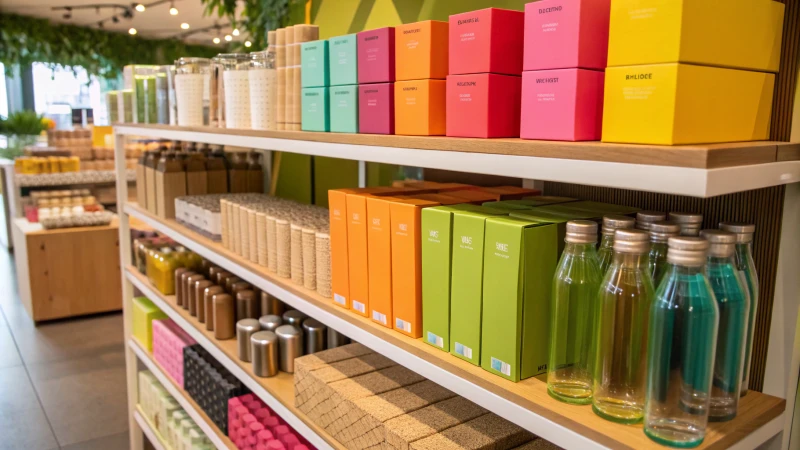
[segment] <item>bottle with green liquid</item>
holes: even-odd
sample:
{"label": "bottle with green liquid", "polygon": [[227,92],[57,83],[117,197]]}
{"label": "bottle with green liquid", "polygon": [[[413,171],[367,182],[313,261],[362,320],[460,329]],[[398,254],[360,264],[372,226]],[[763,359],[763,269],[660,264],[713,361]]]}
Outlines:
{"label": "bottle with green liquid", "polygon": [[647,256],[649,248],[649,234],[643,230],[617,229],[614,236],[613,260],[602,281],[598,292],[596,320],[596,350],[594,362],[593,397],[593,411],[603,418],[620,423],[637,423],[642,419],[644,412],[647,352],[647,338],[650,308],[653,298],[652,278],[647,268]]}
{"label": "bottle with green liquid", "polygon": [[702,226],[703,216],[699,214],[679,212],[670,212],[668,216],[669,221],[679,224],[681,230],[680,233],[681,236],[698,236]]}
{"label": "bottle with green liquid", "polygon": [[554,276],[552,294],[550,352],[547,376],[548,393],[553,397],[563,402],[575,404],[590,404],[592,396],[592,380],[591,361],[594,349],[594,313],[600,277],[596,248],[597,236],[597,225],[594,221],[576,220],[566,223],[565,246]]}
{"label": "bottle with green liquid", "polygon": [[734,257],[736,234],[721,230],[703,230],[700,235],[709,242],[710,247],[706,265],[706,273],[715,295],[719,311],[719,325],[712,386],[709,421],[725,421],[733,419],[737,413],[741,388],[750,300],[744,282],[737,272]]}
{"label": "bottle with green liquid", "polygon": [[649,231],[651,244],[648,259],[648,267],[654,282],[654,287],[659,285],[667,266],[666,258],[668,250],[668,239],[674,236],[678,236],[680,232],[680,226],[676,223],[665,221],[661,221],[650,224]]}
{"label": "bottle with green liquid", "polygon": [[647,390],[644,424],[645,435],[658,443],[681,448],[691,448],[699,445],[704,439],[709,416],[712,376],[714,367],[717,331],[719,316],[716,300],[704,272],[709,243],[701,237],[670,237],[667,258],[668,266],[664,277],[658,287],[655,300],[650,311],[650,326],[648,336]]}
{"label": "bottle with green liquid", "polygon": [[752,254],[752,247],[755,225],[728,222],[724,222],[719,224],[721,229],[734,233],[737,237],[734,254],[736,266],[748,289],[750,298],[750,305],[749,309],[743,378],[741,389],[741,396],[745,396],[748,391],[753,341],[759,297],[759,282]]}
{"label": "bottle with green liquid", "polygon": [[636,213],[636,221],[635,228],[647,231],[651,230],[650,229],[650,225],[654,223],[666,220],[666,214],[662,212],[652,211],[640,211]]}
{"label": "bottle with green liquid", "polygon": [[602,233],[602,237],[598,253],[600,271],[603,275],[610,265],[613,258],[613,252],[614,234],[617,229],[633,229],[635,223],[634,219],[626,216],[616,215],[607,215],[603,217]]}

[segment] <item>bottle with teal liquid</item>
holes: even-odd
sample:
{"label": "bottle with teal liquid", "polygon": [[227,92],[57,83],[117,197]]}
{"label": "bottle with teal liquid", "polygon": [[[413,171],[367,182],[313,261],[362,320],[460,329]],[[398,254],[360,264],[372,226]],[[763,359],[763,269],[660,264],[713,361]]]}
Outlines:
{"label": "bottle with teal liquid", "polygon": [[678,236],[680,232],[680,226],[676,223],[665,221],[661,221],[650,224],[649,229],[651,246],[648,256],[648,267],[652,277],[655,286],[659,285],[667,265],[666,259],[668,250],[668,239],[674,236]]}
{"label": "bottle with teal liquid", "polygon": [[613,256],[613,252],[614,234],[617,229],[630,229],[634,228],[635,220],[627,216],[615,215],[607,215],[603,217],[602,233],[602,237],[598,253],[600,272],[604,274],[612,262]]}

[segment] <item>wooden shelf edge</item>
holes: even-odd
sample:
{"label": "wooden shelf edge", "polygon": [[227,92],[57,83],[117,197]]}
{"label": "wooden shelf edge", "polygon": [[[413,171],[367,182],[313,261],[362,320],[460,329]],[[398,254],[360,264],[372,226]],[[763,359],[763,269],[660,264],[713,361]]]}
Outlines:
{"label": "wooden shelf edge", "polygon": [[136,405],[134,413],[134,418],[137,423],[155,450],[171,450],[167,445],[160,434],[145,416],[140,406]]}
{"label": "wooden shelf edge", "polygon": [[[604,421],[592,413],[590,409],[567,405],[548,397],[543,379],[533,378],[514,383],[492,375],[475,366],[415,339],[409,338],[339,307],[330,300],[269,273],[266,269],[231,252],[201,235],[171,220],[163,220],[152,215],[133,204],[127,204],[126,211],[220,266],[235,273],[252,284],[361,343],[505,418],[562,447],[599,448],[664,448],[649,440],[641,430],[642,425],[626,426]],[[710,424],[707,439],[699,448],[726,448],[749,437],[766,424],[783,415],[785,400],[753,391],[741,401],[739,417],[729,422]]]}

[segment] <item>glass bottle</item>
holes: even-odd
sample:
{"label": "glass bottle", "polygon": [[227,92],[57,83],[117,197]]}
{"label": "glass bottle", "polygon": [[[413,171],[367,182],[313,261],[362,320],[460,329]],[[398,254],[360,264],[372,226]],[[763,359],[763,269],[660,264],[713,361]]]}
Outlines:
{"label": "glass bottle", "polygon": [[736,234],[721,230],[703,230],[700,235],[710,243],[710,249],[706,264],[706,273],[716,298],[719,311],[719,325],[711,394],[710,413],[709,417],[711,421],[727,421],[736,417],[741,389],[750,301],[748,292],[743,279],[737,273],[734,257]]}
{"label": "glass bottle", "polygon": [[686,213],[680,212],[670,212],[668,216],[669,221],[679,224],[680,228],[681,228],[680,235],[685,236],[699,236],[699,233],[702,226],[703,216],[699,214]]}
{"label": "glass bottle", "polygon": [[666,266],[666,258],[668,250],[668,238],[679,235],[680,231],[680,226],[676,223],[665,221],[661,221],[650,224],[649,229],[651,246],[648,257],[648,267],[654,282],[654,286],[658,286],[663,276]]}
{"label": "glass bottle", "polygon": [[555,273],[552,292],[550,354],[547,377],[548,394],[557,399],[571,404],[590,404],[592,395],[592,373],[590,363],[594,346],[594,313],[600,277],[595,246],[597,241],[597,225],[594,221],[578,220],[566,223],[565,247]]}
{"label": "glass bottle", "polygon": [[644,230],[649,231],[651,224],[657,222],[666,220],[666,214],[662,212],[652,211],[639,211],[636,215],[636,223],[635,228]]}
{"label": "glass bottle", "polygon": [[601,275],[605,273],[611,263],[613,255],[613,247],[615,230],[633,228],[635,223],[634,219],[626,216],[616,215],[607,215],[603,217],[602,233],[602,237],[598,253],[599,266]]}
{"label": "glass bottle", "polygon": [[665,276],[658,288],[650,313],[650,327],[648,335],[647,394],[645,410],[644,431],[647,436],[658,443],[675,447],[686,448],[698,446],[704,440],[709,414],[709,406],[719,315],[716,301],[704,271],[709,243],[702,238],[677,236],[669,238],[667,259],[668,265]]}
{"label": "glass bottle", "polygon": [[755,225],[739,223],[723,222],[719,228],[736,234],[737,239],[734,256],[737,269],[749,292],[750,302],[748,318],[747,337],[744,361],[743,382],[741,388],[741,395],[745,396],[749,388],[749,381],[753,341],[759,297],[759,282],[752,254],[753,235],[755,231]]}
{"label": "glass bottle", "polygon": [[601,283],[599,291],[595,326],[596,340],[596,350],[594,362],[593,397],[593,411],[602,417],[620,423],[636,423],[642,419],[644,411],[647,352],[646,338],[648,330],[649,312],[653,297],[652,279],[647,268],[647,255],[649,248],[649,234],[643,230],[617,229],[614,236],[613,260]]}

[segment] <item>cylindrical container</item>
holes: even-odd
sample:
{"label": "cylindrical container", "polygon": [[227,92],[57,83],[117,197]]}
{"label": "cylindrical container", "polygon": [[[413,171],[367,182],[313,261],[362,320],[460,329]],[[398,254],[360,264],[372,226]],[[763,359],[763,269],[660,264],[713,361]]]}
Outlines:
{"label": "cylindrical container", "polygon": [[312,228],[302,228],[302,250],[303,272],[303,284],[305,288],[312,290],[316,290],[316,229]]}
{"label": "cylindrical container", "polygon": [[258,263],[257,248],[257,237],[256,218],[256,214],[254,210],[251,209],[247,211],[247,217],[249,237],[249,260],[254,263]]}
{"label": "cylindrical container", "polygon": [[198,281],[205,280],[205,277],[201,274],[196,274],[187,278],[187,286],[188,288],[185,292],[185,300],[184,309],[188,309],[191,315],[196,316],[197,312],[197,308],[196,299],[197,298],[196,287]]}
{"label": "cylindrical container", "polygon": [[266,51],[250,53],[249,78],[251,121],[252,128],[258,130],[275,130],[275,117],[270,114],[272,104],[275,100],[274,97],[276,80],[275,61],[275,53],[268,50]]}
{"label": "cylindrical container", "polygon": [[263,315],[258,319],[262,329],[272,331],[274,332],[276,329],[284,323],[281,317],[277,315]]}
{"label": "cylindrical container", "polygon": [[301,330],[295,326],[287,324],[277,328],[275,332],[279,340],[280,346],[279,354],[280,358],[280,370],[289,373],[294,373],[294,359],[303,355],[303,336]]}
{"label": "cylindrical container", "polygon": [[213,296],[217,294],[224,294],[224,289],[220,286],[215,285],[207,287],[204,291],[203,300],[204,313],[206,328],[206,330],[213,331],[214,327],[213,316],[214,312],[213,303]]}
{"label": "cylindrical container", "polygon": [[702,226],[703,216],[699,214],[686,213],[680,212],[670,212],[668,216],[670,221],[678,224],[681,228],[680,236],[699,236],[699,233]]}
{"label": "cylindrical container", "polygon": [[[200,323],[204,323],[206,320],[204,301],[204,293],[207,288],[213,286],[213,282],[209,280],[206,279],[195,282],[195,298],[190,304],[190,314],[196,315]],[[191,308],[194,305],[195,311],[193,314]]]}
{"label": "cylindrical container", "polygon": [[327,332],[327,348],[330,349],[342,346],[351,343],[350,338],[338,332],[332,328],[328,327]]}
{"label": "cylindrical container", "polygon": [[[225,284],[226,292],[233,294],[232,295],[236,293],[234,292],[233,291],[233,286],[237,283],[243,282],[244,281],[240,278],[236,276],[231,276],[227,278],[226,277]],[[246,287],[241,288],[246,290]]]}
{"label": "cylindrical container", "polygon": [[171,66],[165,66],[167,82],[168,121],[169,125],[177,125],[177,104],[175,86],[176,67],[173,65]]}
{"label": "cylindrical container", "polygon": [[260,297],[260,311],[261,315],[273,315],[282,316],[285,310],[283,302],[265,292],[262,291]]}
{"label": "cylindrical container", "polygon": [[115,124],[120,122],[119,114],[118,91],[112,91],[106,91],[106,106],[108,114],[109,120],[109,124]]}
{"label": "cylindrical container", "polygon": [[238,281],[236,282],[231,284],[231,290],[230,294],[235,296],[238,292],[248,290],[252,290],[253,288],[251,284],[244,281]]}
{"label": "cylindrical container", "polygon": [[217,283],[217,279],[218,275],[216,275],[224,270],[217,266],[212,266],[208,268],[208,278],[216,283]]}
{"label": "cylindrical container", "polygon": [[249,56],[243,53],[233,53],[231,54],[221,54],[214,58],[222,66],[222,74],[223,84],[222,88],[223,94],[221,101],[223,109],[223,120],[226,128],[249,129],[251,125],[250,104],[250,96],[248,76]]}
{"label": "cylindrical container", "polygon": [[189,278],[193,276],[197,275],[197,273],[193,271],[186,271],[181,273],[179,281],[180,281],[180,288],[176,287],[176,295],[177,299],[176,303],[185,309],[188,309],[188,294]]}
{"label": "cylindrical container", "polygon": [[184,267],[180,267],[175,270],[175,297],[177,306],[182,306],[183,298],[183,283],[181,282],[182,278],[181,278],[184,273],[190,272],[190,270]]}
{"label": "cylindrical container", "polygon": [[302,237],[302,227],[298,224],[290,224],[290,277],[293,283],[300,285],[304,284]]}
{"label": "cylindrical container", "polygon": [[175,93],[177,105],[177,125],[182,126],[201,126],[209,124],[209,106],[210,60],[206,58],[195,58],[181,58],[175,61]]}
{"label": "cylindrical container", "polygon": [[279,357],[279,338],[274,332],[265,330],[254,333],[251,337],[251,354],[253,365],[253,370],[256,376],[261,377],[269,377],[274,376],[278,373],[280,364]]}
{"label": "cylindrical container", "polygon": [[171,70],[172,66],[164,65],[159,67],[156,73],[155,83],[156,95],[156,105],[157,123],[162,124],[169,124],[169,92],[167,72]]}
{"label": "cylindrical container", "polygon": [[635,220],[627,216],[615,215],[607,215],[603,217],[602,234],[601,242],[598,251],[598,256],[600,272],[601,276],[603,276],[611,263],[613,256],[613,247],[615,230],[620,229],[625,229],[634,228]]}
{"label": "cylindrical container", "polygon": [[278,265],[277,258],[277,218],[273,215],[267,215],[266,220],[267,244],[267,267],[270,272],[276,273]]}
{"label": "cylindrical container", "polygon": [[266,214],[263,212],[256,212],[256,240],[257,262],[260,265],[266,267],[267,265],[267,251],[266,228]]}
{"label": "cylindrical container", "polygon": [[326,298],[332,298],[331,279],[330,241],[330,235],[326,232],[317,232],[316,237],[316,287],[317,293]]}
{"label": "cylindrical container", "polygon": [[234,276],[231,272],[225,271],[221,271],[217,272],[215,281],[217,285],[218,285],[224,288],[228,285],[227,280],[229,278]]}
{"label": "cylindrical container", "polygon": [[276,219],[276,240],[277,272],[278,276],[285,278],[290,278],[291,274],[291,236],[290,225],[288,221],[283,219]]}
{"label": "cylindrical container", "polygon": [[241,290],[236,293],[236,315],[239,320],[247,318],[256,320],[260,315],[260,306],[256,294],[253,290]]}
{"label": "cylindrical container", "polygon": [[654,281],[654,287],[659,285],[667,265],[666,260],[668,249],[668,238],[680,235],[680,226],[674,222],[662,221],[657,221],[649,224],[648,232],[650,233],[650,241],[651,245],[648,257],[648,268]]}
{"label": "cylindrical container", "polygon": [[213,308],[213,325],[215,338],[219,340],[230,339],[235,336],[235,329],[234,324],[235,320],[235,309],[234,300],[232,296],[228,294],[216,294],[212,296]]}
{"label": "cylindrical container", "polygon": [[251,362],[251,349],[250,340],[252,335],[260,330],[260,325],[258,320],[254,319],[241,319],[236,324],[236,332],[238,348],[238,356],[240,360],[247,362]]}
{"label": "cylindrical container", "polygon": [[326,349],[327,327],[316,319],[308,318],[303,321],[302,327],[304,335],[305,350],[305,354],[312,354]]}
{"label": "cylindrical container", "polygon": [[[239,239],[240,243],[239,248],[239,255],[249,260],[250,248],[249,215],[249,209],[245,206],[240,206],[239,211]],[[245,172],[245,181],[246,179],[246,170]]]}
{"label": "cylindrical container", "polygon": [[285,323],[295,326],[299,328],[304,320],[308,317],[307,315],[298,310],[289,310],[284,312],[282,318]]}
{"label": "cylindrical container", "polygon": [[657,222],[666,220],[666,214],[662,212],[654,211],[639,211],[636,215],[636,223],[635,228],[644,230],[648,232],[650,224]]}

